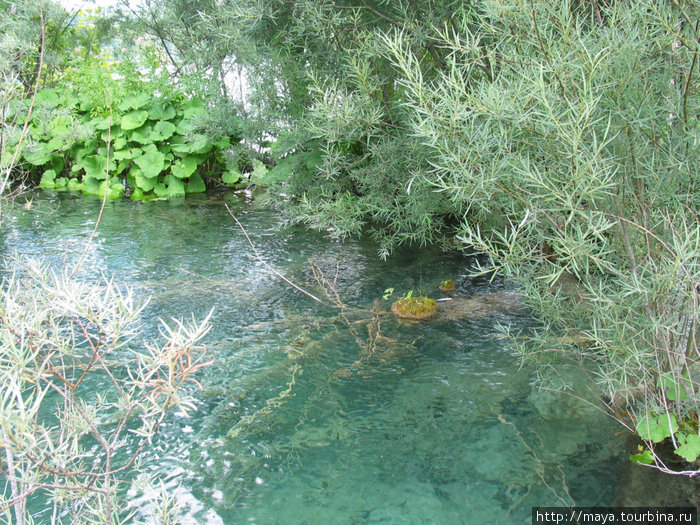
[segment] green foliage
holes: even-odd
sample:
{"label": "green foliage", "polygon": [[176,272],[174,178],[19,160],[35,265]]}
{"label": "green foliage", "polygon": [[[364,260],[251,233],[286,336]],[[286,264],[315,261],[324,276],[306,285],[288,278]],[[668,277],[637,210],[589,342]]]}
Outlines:
{"label": "green foliage", "polygon": [[[140,199],[155,197],[164,198],[205,191],[204,177],[225,177],[224,183],[230,184],[234,177],[226,164],[222,149],[230,146],[230,138],[213,136],[203,133],[181,132],[186,129],[193,129],[194,121],[207,111],[203,102],[178,98],[164,100],[154,93],[147,91],[126,96],[121,100],[112,100],[108,116],[102,115],[107,108],[96,108],[93,97],[70,89],[49,89],[39,91],[37,116],[31,120],[30,133],[32,143],[21,151],[20,161],[26,170],[41,177],[40,187],[78,189],[85,193],[116,198],[124,193],[125,183],[133,198]],[[43,117],[57,113],[47,125]],[[144,82],[142,90],[154,87]]]}
{"label": "green foliage", "polygon": [[690,463],[696,460],[700,457],[700,437],[696,434],[690,434],[680,433],[676,435],[680,445],[674,452]]}
{"label": "green foliage", "polygon": [[[458,18],[433,33],[445,53],[445,68],[429,80],[423,73],[422,57],[415,51],[408,31],[385,36],[384,43],[401,75],[411,133],[425,146],[431,168],[418,176],[452,203],[443,211],[461,210],[455,218],[460,224],[457,236],[464,246],[490,255],[492,264],[478,270],[484,273],[500,271],[519,281],[543,326],[528,343],[514,341],[524,356],[542,360],[541,348],[553,348],[552,359],[590,360],[598,384],[621,414],[639,414],[639,423],[624,421],[648,441],[670,438],[679,424],[700,410],[700,352],[698,344],[700,261],[698,210],[700,206],[700,159],[695,151],[700,134],[697,56],[697,3],[619,2],[602,5],[547,1],[535,2],[517,1],[506,11],[499,2],[482,2],[478,11]],[[586,345],[564,344],[579,339],[583,333]]]}
{"label": "green foliage", "polygon": [[393,303],[391,309],[393,313],[399,317],[416,320],[423,320],[432,317],[437,311],[437,304],[434,299],[423,296],[413,296],[413,292],[409,291],[406,295]]}
{"label": "green foliage", "polygon": [[642,445],[638,445],[638,452],[629,456],[630,460],[635,463],[645,465],[650,465],[654,463],[654,459],[653,454],[650,449],[645,449]]}
{"label": "green foliage", "polygon": [[637,433],[642,439],[651,441],[655,443],[659,443],[673,434],[677,431],[679,427],[675,415],[666,413],[657,416],[653,416],[646,414],[639,420],[636,429]]}

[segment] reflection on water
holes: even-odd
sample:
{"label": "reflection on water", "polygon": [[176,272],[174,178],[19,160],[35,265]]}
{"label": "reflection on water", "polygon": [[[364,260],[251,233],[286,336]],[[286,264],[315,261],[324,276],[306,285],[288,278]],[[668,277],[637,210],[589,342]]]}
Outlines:
{"label": "reflection on water", "polygon": [[[366,241],[337,242],[314,232],[279,226],[277,212],[258,208],[242,194],[164,202],[109,202],[83,269],[84,279],[103,272],[134,287],[143,296],[152,296],[144,321],[155,336],[158,318],[204,316],[214,306],[213,329],[206,341],[217,363],[199,375],[204,390],[198,394],[198,411],[188,418],[174,413],[144,457],[145,468],[155,468],[182,506],[184,523],[232,524],[399,523],[529,523],[531,507],[539,505],[610,505],[629,500],[625,492],[627,442],[614,434],[620,429],[594,408],[574,398],[531,389],[532,371],[521,366],[497,331],[500,324],[526,329],[530,320],[506,286],[465,278],[470,258],[433,249],[403,250],[386,263],[376,257],[376,246]],[[0,244],[3,254],[21,253],[44,257],[56,265],[74,263],[83,251],[99,207],[98,200],[43,193],[36,197],[41,213],[17,210],[5,222]],[[461,295],[432,322],[400,322],[386,314],[390,303],[380,300],[384,290],[392,286],[399,294],[412,290],[444,298],[437,285],[448,277],[459,281]],[[284,283],[250,255],[247,241],[223,207],[228,202],[256,244],[262,258],[289,278],[323,296],[313,277],[311,262],[324,272],[348,310],[321,306]],[[129,495],[134,505],[148,507],[149,495],[139,494],[136,484]],[[570,382],[583,385],[585,381],[573,370]]]}

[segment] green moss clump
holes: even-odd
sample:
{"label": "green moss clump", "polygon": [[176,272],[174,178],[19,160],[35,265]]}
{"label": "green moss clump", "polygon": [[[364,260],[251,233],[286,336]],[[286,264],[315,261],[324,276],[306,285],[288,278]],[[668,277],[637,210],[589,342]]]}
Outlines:
{"label": "green moss clump", "polygon": [[454,280],[446,280],[441,282],[439,289],[445,293],[452,293],[454,292],[456,288],[456,284]]}
{"label": "green moss clump", "polygon": [[437,304],[435,300],[424,296],[414,296],[402,298],[392,304],[391,310],[397,317],[418,320],[423,320],[432,317],[437,311]]}

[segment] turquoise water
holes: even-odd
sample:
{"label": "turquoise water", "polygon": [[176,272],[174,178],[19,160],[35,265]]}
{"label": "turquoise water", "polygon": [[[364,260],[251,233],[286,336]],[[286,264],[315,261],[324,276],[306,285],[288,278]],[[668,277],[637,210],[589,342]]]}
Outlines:
{"label": "turquoise water", "polygon": [[[401,251],[385,263],[377,258],[377,246],[369,241],[338,242],[318,233],[281,225],[277,212],[260,208],[244,193],[167,202],[108,202],[95,240],[89,249],[83,276],[88,279],[102,272],[133,287],[141,297],[152,297],[143,319],[154,336],[159,318],[204,316],[214,307],[213,328],[205,341],[216,364],[201,372],[196,411],[189,418],[173,413],[144,457],[144,469],[159,473],[180,504],[183,523],[214,524],[438,523],[443,524],[530,523],[531,506],[640,504],[630,493],[643,490],[645,505],[666,503],[650,489],[658,480],[629,467],[629,444],[618,426],[594,408],[574,398],[532,388],[533,371],[523,367],[498,331],[499,324],[526,329],[532,322],[506,285],[466,278],[472,259],[433,248]],[[41,256],[56,266],[73,263],[81,256],[99,209],[100,201],[63,194],[35,194],[31,211],[16,209],[5,219],[0,241],[2,253]],[[388,286],[400,293],[423,290],[435,297],[445,297],[437,289],[441,279],[456,278],[461,296],[497,298],[491,305],[443,314],[432,322],[400,322],[386,313],[390,304],[380,298]],[[313,276],[311,263],[335,284],[333,288],[351,310],[344,319],[337,308],[320,305],[286,284],[250,255],[248,243],[223,205],[228,203],[255,243],[263,260],[316,295],[324,295]],[[150,498],[133,489],[128,496],[132,505],[147,514]],[[569,376],[573,384],[587,384],[574,370]]]}

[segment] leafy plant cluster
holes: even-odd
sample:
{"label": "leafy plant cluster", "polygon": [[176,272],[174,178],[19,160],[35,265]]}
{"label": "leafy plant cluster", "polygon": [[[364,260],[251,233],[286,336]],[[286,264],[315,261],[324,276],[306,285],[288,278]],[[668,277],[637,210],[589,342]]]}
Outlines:
{"label": "leafy plant cluster", "polygon": [[[206,113],[205,103],[200,99],[166,98],[147,92],[128,95],[114,105],[106,115],[68,89],[42,89],[36,96],[36,109],[30,122],[30,143],[22,152],[19,163],[32,174],[41,174],[39,186],[47,188],[65,188],[89,194],[118,197],[128,189],[132,199],[176,196],[206,191],[205,178],[220,178],[225,184],[234,184],[241,178],[236,166],[228,165],[223,152],[231,146],[231,138],[222,136],[213,136],[197,131],[197,119]],[[25,110],[24,106],[18,106],[17,112]]]}

